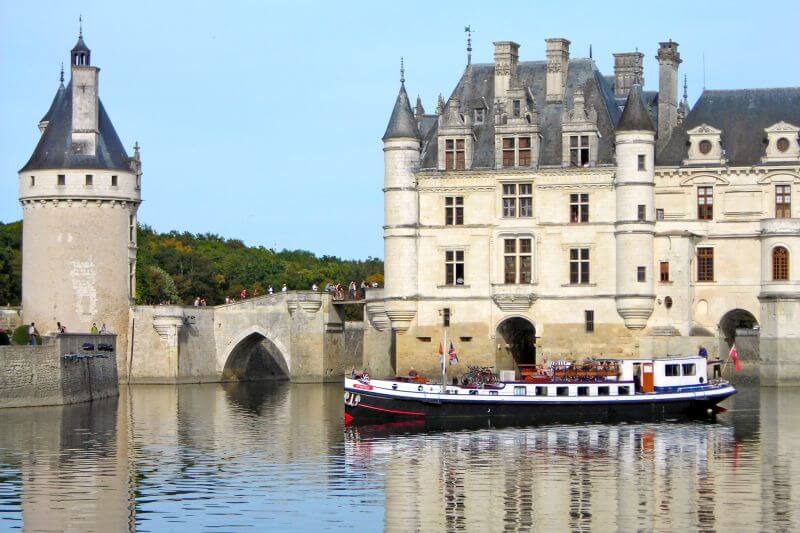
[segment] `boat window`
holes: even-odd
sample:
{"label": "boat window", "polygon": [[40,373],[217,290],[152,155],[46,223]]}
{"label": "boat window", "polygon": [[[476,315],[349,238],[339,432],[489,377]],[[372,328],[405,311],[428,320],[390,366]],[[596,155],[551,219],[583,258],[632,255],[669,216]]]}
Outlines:
{"label": "boat window", "polygon": [[579,396],[588,396],[589,394],[589,387],[587,386],[579,386],[577,390],[578,397]]}
{"label": "boat window", "polygon": [[535,395],[540,396],[548,396],[548,388],[544,386],[537,386],[535,389]]}
{"label": "boat window", "polygon": [[489,391],[489,394],[493,396],[497,396],[499,394],[498,391],[494,390],[490,390],[492,391]]}
{"label": "boat window", "polygon": [[565,386],[561,386],[556,388],[557,392],[557,396],[568,396],[569,394],[569,388]]}
{"label": "boat window", "polygon": [[472,390],[470,390],[469,393],[471,395],[477,395],[478,393],[478,391],[474,389]]}
{"label": "boat window", "polygon": [[629,395],[630,393],[630,388],[627,386],[619,386],[618,389],[618,395]]}
{"label": "boat window", "polygon": [[525,386],[515,386],[514,389],[514,395],[517,396],[524,396],[527,394]]}
{"label": "boat window", "polygon": [[694,376],[696,375],[696,371],[695,364],[692,363],[682,364],[682,369],[684,377],[685,376]]}
{"label": "boat window", "polygon": [[666,364],[664,368],[665,368],[664,374],[669,377],[680,376],[680,365],[676,364]]}
{"label": "boat window", "polygon": [[598,389],[598,396],[608,396],[610,393],[610,388],[607,386],[599,386]]}

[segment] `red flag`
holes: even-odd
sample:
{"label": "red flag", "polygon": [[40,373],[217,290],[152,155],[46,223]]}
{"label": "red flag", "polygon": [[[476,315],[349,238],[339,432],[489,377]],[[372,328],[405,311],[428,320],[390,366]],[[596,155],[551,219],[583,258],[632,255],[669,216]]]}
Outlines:
{"label": "red flag", "polygon": [[441,342],[440,340],[438,353],[441,355],[445,354],[444,353],[443,347]]}
{"label": "red flag", "polygon": [[453,344],[451,341],[448,355],[449,353],[449,364],[451,365],[459,363],[458,358]]}
{"label": "red flag", "polygon": [[738,372],[741,370],[741,366],[737,351],[735,345],[736,344],[733,344],[729,352],[729,357],[733,359],[735,367],[735,371]]}

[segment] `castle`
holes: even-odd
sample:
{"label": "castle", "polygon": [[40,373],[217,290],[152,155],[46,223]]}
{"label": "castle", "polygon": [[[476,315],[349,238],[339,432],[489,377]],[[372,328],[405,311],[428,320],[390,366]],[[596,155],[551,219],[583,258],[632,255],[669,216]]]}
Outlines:
{"label": "castle", "polygon": [[614,54],[614,76],[603,76],[592,58],[571,58],[568,39],[546,39],[545,61],[520,61],[517,42],[495,42],[493,64],[468,64],[447,101],[440,97],[434,114],[426,114],[419,96],[412,110],[402,71],[400,89],[384,136],[385,290],[371,296],[367,308],[370,324],[364,343],[375,337],[371,367],[403,373],[413,368],[433,376],[439,372],[437,350],[445,324],[460,356],[456,374],[474,363],[504,369],[565,357],[659,355],[697,352],[700,346],[724,357],[733,343],[768,385],[800,381],[800,259],[800,208],[792,202],[800,183],[800,88],[705,90],[691,109],[685,93],[679,101],[679,66],[682,62],[676,41],[660,42],[658,49],[658,91],[644,90],[642,52]]}
{"label": "castle", "polygon": [[[70,331],[89,331],[94,322],[99,329],[104,322],[109,330],[118,334],[117,346],[126,348],[130,309],[135,294],[137,209],[141,201],[141,161],[137,145],[133,157],[128,156],[99,97],[99,68],[91,64],[91,53],[81,33],[70,55],[70,79],[65,87],[63,69],[60,84],[50,107],[39,123],[41,137],[31,157],[19,172],[19,198],[23,212],[23,249],[22,298],[23,316],[26,323],[35,322],[40,332],[54,332],[57,322],[67,325]],[[119,367],[124,370],[125,349],[117,352]]]}

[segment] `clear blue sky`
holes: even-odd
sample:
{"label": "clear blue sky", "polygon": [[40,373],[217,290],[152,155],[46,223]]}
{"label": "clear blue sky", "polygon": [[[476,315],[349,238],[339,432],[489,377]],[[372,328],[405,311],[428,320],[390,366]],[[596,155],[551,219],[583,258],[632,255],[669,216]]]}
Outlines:
{"label": "clear blue sky", "polygon": [[141,144],[144,170],[140,221],[162,231],[173,229],[215,233],[270,247],[300,248],[351,258],[382,257],[382,136],[397,93],[399,56],[405,55],[407,86],[413,99],[419,92],[428,111],[433,111],[438,93],[449,96],[466,63],[464,24],[474,27],[474,62],[491,62],[493,40],[515,40],[521,44],[520,60],[544,59],[544,38],[570,38],[572,57],[587,57],[590,43],[601,71],[613,73],[612,53],[637,49],[645,53],[646,88],[657,88],[656,43],[671,38],[680,43],[681,75],[688,73],[691,103],[700,95],[705,54],[707,88],[800,86],[800,1],[774,0],[767,2],[569,2],[538,1],[506,2],[501,9],[490,2],[229,2],[95,1],[48,2],[0,0],[0,222],[22,218],[17,199],[17,171],[28,159],[39,137],[37,123],[48,107],[58,85],[58,68],[76,42],[78,14],[83,13],[85,39],[92,51],[92,62],[101,68],[100,95],[128,151],[136,140]]}

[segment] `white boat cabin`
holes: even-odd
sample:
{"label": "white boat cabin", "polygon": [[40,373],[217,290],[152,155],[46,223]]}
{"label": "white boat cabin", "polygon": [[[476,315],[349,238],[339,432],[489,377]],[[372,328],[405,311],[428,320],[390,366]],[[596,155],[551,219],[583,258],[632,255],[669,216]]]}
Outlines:
{"label": "white boat cabin", "polygon": [[691,356],[689,357],[673,357],[654,359],[628,359],[619,361],[620,371],[620,381],[634,381],[637,385],[637,390],[645,393],[672,389],[706,385],[708,381],[707,370],[707,359],[699,356]]}

